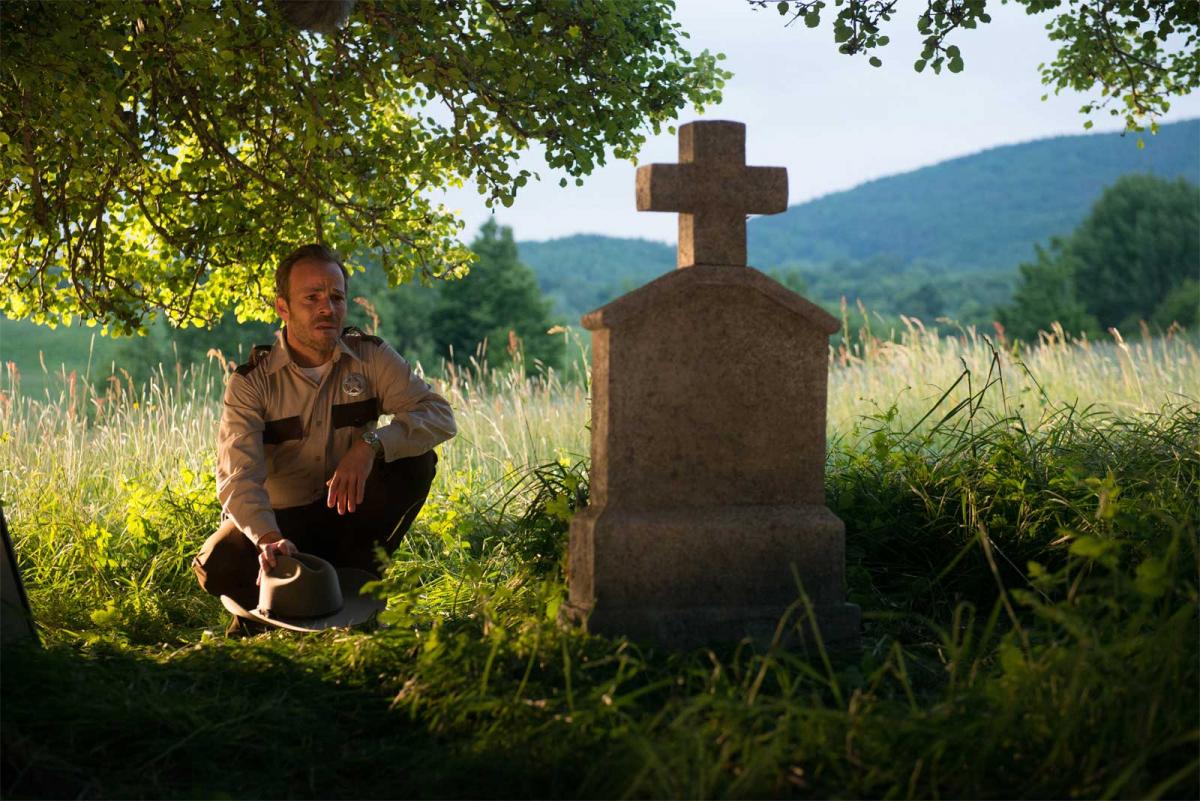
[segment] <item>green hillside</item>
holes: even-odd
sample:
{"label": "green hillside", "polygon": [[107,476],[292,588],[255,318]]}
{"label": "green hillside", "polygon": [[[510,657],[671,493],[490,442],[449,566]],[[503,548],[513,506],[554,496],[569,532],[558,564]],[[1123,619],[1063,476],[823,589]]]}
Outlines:
{"label": "green hillside", "polygon": [[520,259],[533,269],[545,294],[553,300],[557,309],[572,318],[572,322],[582,314],[606,303],[617,296],[676,266],[675,247],[650,240],[617,238],[598,235],[576,235],[542,242],[518,242]]}
{"label": "green hillside", "polygon": [[[1073,231],[1105,188],[1125,173],[1146,172],[1200,182],[1200,119],[1166,125],[1139,150],[1132,138],[1114,134],[1067,136],[1001,147],[887,178],[791,207],[783,214],[753,219],[748,226],[750,262],[765,271],[791,275],[790,284],[803,285],[815,300],[835,304],[842,295],[862,299],[871,309],[932,317],[943,314],[969,322],[985,321],[994,305],[1005,300],[1019,263],[1033,257],[1033,245]],[[520,253],[564,315],[573,318],[674,267],[674,247],[650,241],[589,235],[520,244]]]}
{"label": "green hillside", "polygon": [[1145,137],[1145,149],[1137,149],[1134,137],[1109,134],[1066,136],[995,148],[907,173],[883,178],[793,207],[783,214],[755,219],[749,226],[749,257],[754,266],[773,267],[788,263],[825,263],[840,259],[859,261],[886,254],[908,263],[921,261],[940,267],[962,269],[1010,269],[1033,256],[1033,244],[1073,230],[1105,187],[1124,174],[1142,172],[1200,182],[1200,119],[1162,126],[1158,135]]}

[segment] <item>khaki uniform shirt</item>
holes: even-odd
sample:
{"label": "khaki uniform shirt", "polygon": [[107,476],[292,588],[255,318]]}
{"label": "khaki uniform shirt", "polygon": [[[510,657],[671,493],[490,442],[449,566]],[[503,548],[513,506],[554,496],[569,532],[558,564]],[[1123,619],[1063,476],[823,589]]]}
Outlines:
{"label": "khaki uniform shirt", "polygon": [[[281,329],[273,346],[255,348],[250,363],[238,368],[227,384],[218,436],[217,489],[223,510],[255,544],[266,533],[278,529],[273,509],[305,505],[327,497],[327,481],[343,456],[368,428],[377,431],[387,461],[420,455],[457,433],[449,403],[413,372],[409,364],[381,339],[347,329],[339,340],[331,368],[318,385],[292,361]],[[388,425],[376,426],[380,414],[395,415]]]}

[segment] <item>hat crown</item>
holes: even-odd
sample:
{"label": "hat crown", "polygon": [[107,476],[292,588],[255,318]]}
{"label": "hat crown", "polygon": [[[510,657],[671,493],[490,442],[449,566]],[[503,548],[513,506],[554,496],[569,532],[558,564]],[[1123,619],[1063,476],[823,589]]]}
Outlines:
{"label": "hat crown", "polygon": [[258,612],[271,617],[296,618],[314,618],[335,613],[343,607],[344,601],[338,576],[334,567],[327,561],[310,554],[299,554],[288,556],[280,554],[276,558],[275,566],[262,574],[259,592]]}

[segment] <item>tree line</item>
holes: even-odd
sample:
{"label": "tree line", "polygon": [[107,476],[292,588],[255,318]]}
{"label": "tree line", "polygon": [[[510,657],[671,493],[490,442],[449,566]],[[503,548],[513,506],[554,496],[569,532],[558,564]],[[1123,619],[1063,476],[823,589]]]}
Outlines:
{"label": "tree line", "polygon": [[[1009,338],[1030,341],[1057,321],[1069,334],[1101,337],[1112,327],[1134,336],[1144,321],[1157,334],[1177,325],[1194,330],[1200,317],[1200,189],[1195,184],[1148,175],[1128,175],[1107,188],[1075,231],[1037,247],[1035,261],[1020,264],[1009,302],[999,301],[1009,293],[992,274],[949,274],[920,270],[897,271],[879,286],[890,294],[889,308],[931,322],[947,301],[975,294],[974,306],[962,306],[970,314],[959,322],[981,324],[997,320]],[[505,368],[520,354],[526,372],[562,367],[565,354],[564,324],[571,323],[556,316],[532,269],[520,260],[512,229],[489,220],[470,245],[475,260],[465,278],[392,286],[380,264],[367,261],[352,276],[347,289],[354,302],[348,321],[383,337],[407,357],[435,373],[443,361],[462,366],[480,356],[492,367]],[[272,342],[274,324],[238,322],[230,311],[211,329],[177,329],[162,323],[152,326],[148,337],[126,340],[120,362],[144,371],[159,363],[199,363],[214,347],[229,358],[254,344]],[[867,293],[867,309],[872,309],[870,289],[881,272],[873,263],[860,275],[850,266],[813,273],[779,269],[771,276],[795,291],[823,298],[835,283],[850,295]],[[630,287],[612,286],[597,306]]]}
{"label": "tree line", "polygon": [[1082,223],[1069,235],[1053,238],[1046,247],[1038,246],[1035,261],[1019,265],[1019,277],[1011,302],[996,309],[996,317],[1010,336],[1030,340],[1055,321],[1070,333],[1097,336],[1115,327],[1124,333],[1137,331],[1143,321],[1158,333],[1176,324],[1194,330],[1200,313],[1200,187],[1181,178],[1173,181],[1150,175],[1125,175],[1104,191]]}
{"label": "tree line", "polygon": [[[475,258],[465,278],[390,286],[388,276],[378,263],[368,261],[357,266],[346,287],[352,302],[346,322],[380,336],[411,361],[421,363],[429,372],[437,372],[444,361],[463,367],[482,354],[491,368],[504,368],[521,358],[526,372],[533,373],[545,367],[562,368],[566,350],[560,320],[553,315],[550,301],[543,295],[532,270],[519,260],[512,229],[488,220],[470,245]],[[158,364],[203,363],[214,348],[228,360],[236,360],[239,353],[247,355],[252,345],[272,343],[277,325],[260,322],[239,323],[232,312],[228,312],[210,329],[176,328],[161,320],[150,327],[147,336],[125,339],[117,360],[135,375],[144,376]]]}

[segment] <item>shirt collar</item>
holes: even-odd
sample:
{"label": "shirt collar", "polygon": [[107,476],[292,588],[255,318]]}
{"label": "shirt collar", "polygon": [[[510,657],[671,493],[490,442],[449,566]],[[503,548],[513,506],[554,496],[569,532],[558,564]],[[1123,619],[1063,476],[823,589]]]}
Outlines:
{"label": "shirt collar", "polygon": [[[273,374],[292,361],[291,355],[286,343],[285,326],[275,332],[276,344],[271,351],[266,364],[267,374]],[[337,351],[334,356],[334,362],[344,354],[358,362],[362,361],[361,357],[351,348],[347,345],[343,338],[339,336],[337,343]]]}

